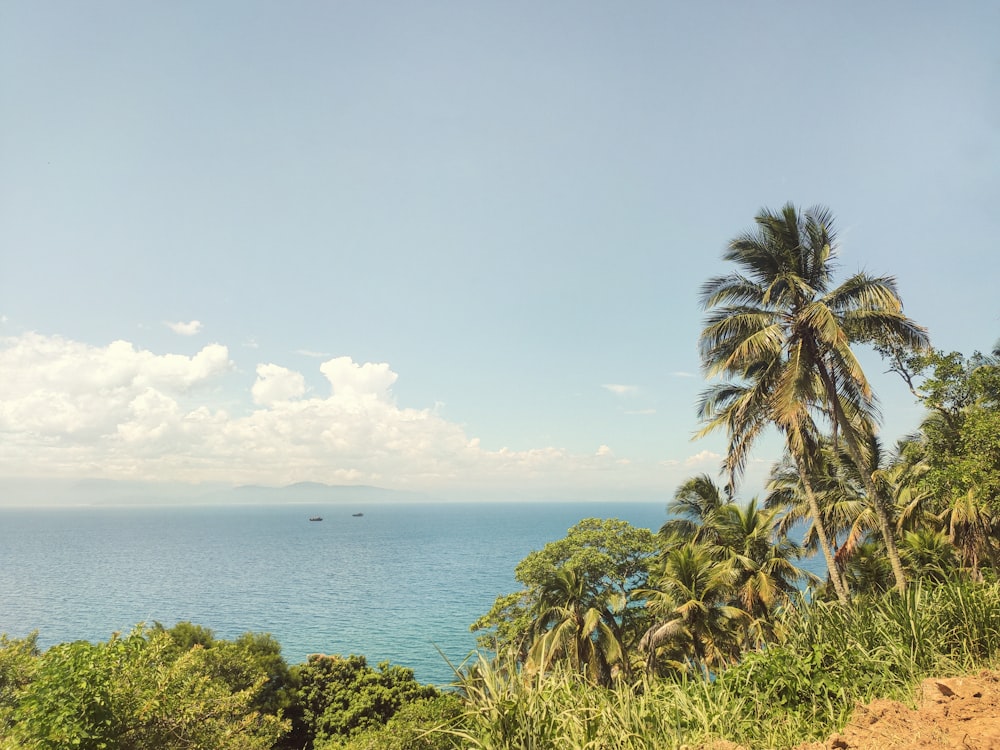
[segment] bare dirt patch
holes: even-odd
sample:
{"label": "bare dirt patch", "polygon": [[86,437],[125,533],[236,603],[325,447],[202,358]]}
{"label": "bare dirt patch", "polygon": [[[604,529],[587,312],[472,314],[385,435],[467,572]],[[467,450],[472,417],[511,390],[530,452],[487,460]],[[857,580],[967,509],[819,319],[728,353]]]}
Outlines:
{"label": "bare dirt patch", "polygon": [[977,675],[955,678],[928,679],[923,681],[915,708],[895,701],[879,700],[856,709],[851,720],[842,732],[834,735],[826,742],[801,745],[798,750],[1000,750],[1000,672],[983,672]]}

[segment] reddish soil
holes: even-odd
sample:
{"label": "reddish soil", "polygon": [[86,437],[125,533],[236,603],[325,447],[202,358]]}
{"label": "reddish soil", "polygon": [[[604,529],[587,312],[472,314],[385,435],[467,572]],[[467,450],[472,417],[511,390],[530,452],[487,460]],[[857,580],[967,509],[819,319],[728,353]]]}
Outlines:
{"label": "reddish soil", "polygon": [[799,750],[1000,750],[1000,672],[983,672],[978,675],[959,678],[928,679],[923,682],[915,708],[893,701],[881,700],[857,708],[849,724],[825,743],[812,743],[799,746]]}

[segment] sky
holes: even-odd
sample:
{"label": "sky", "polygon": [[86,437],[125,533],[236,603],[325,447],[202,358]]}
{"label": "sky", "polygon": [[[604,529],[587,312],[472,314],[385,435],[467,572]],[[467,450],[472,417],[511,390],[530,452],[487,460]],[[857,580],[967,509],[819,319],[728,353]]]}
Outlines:
{"label": "sky", "polygon": [[[982,2],[516,2],[63,2],[4,0],[0,16],[0,478],[92,478],[279,486],[300,481],[374,485],[448,498],[666,500],[686,477],[719,471],[725,436],[698,439],[700,285],[727,270],[721,251],[765,207],[826,205],[837,218],[839,271],[895,275],[907,314],[928,329],[935,348],[973,353],[1000,339],[1000,44],[1000,3]],[[876,357],[865,355],[884,413],[883,436],[892,442],[918,425],[921,409]],[[781,445],[772,435],[754,453],[743,492],[758,493]]]}

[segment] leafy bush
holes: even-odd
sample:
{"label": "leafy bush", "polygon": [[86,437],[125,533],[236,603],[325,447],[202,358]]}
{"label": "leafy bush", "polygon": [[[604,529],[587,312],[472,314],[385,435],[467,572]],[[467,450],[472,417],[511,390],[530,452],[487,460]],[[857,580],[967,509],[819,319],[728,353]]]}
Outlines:
{"label": "leafy bush", "polygon": [[405,705],[411,702],[439,697],[436,687],[415,682],[413,670],[383,662],[375,669],[368,666],[364,657],[353,655],[347,657],[311,654],[306,663],[292,667],[286,714],[292,721],[292,731],[283,743],[283,747],[311,749],[314,742],[346,738],[369,729],[377,729],[383,726]]}
{"label": "leafy bush", "polygon": [[136,629],[125,637],[114,636],[106,643],[74,642],[55,646],[40,656],[33,680],[21,691],[14,715],[13,737],[36,750],[125,750],[152,748],[160,750],[269,750],[287,726],[276,717],[259,713],[251,705],[267,678],[263,673],[246,689],[235,691],[213,674],[213,665],[201,646],[177,654],[167,634]]}
{"label": "leafy bush", "polygon": [[32,681],[37,665],[37,632],[24,639],[9,639],[6,634],[0,635],[0,737],[7,732],[11,724],[11,716],[18,703],[20,692]]}
{"label": "leafy bush", "polygon": [[462,701],[455,694],[443,694],[435,698],[418,700],[403,705],[382,728],[368,730],[345,740],[331,740],[317,746],[317,750],[457,750],[462,746],[456,732],[460,728],[463,709]]}

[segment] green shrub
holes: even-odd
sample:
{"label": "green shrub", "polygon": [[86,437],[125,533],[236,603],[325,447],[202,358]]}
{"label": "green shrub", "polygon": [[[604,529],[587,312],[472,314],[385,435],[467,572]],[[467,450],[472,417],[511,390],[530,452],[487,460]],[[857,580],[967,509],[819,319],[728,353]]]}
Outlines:
{"label": "green shrub", "polygon": [[456,733],[461,726],[460,722],[463,712],[463,704],[455,694],[444,694],[435,698],[419,700],[403,705],[382,728],[367,730],[346,740],[332,740],[316,746],[318,750],[456,750],[461,747],[460,740]]}
{"label": "green shrub", "polygon": [[0,737],[4,737],[10,728],[13,713],[19,701],[20,694],[33,678],[38,663],[37,633],[33,633],[24,639],[9,639],[6,634],[0,635]]}
{"label": "green shrub", "polygon": [[153,748],[160,750],[269,750],[287,726],[276,717],[262,714],[253,709],[253,700],[268,678],[263,673],[246,689],[235,691],[213,673],[205,648],[197,647],[178,654],[167,635],[138,628],[125,637],[114,636],[106,643],[76,642],[55,646],[40,656],[33,680],[21,691],[14,715],[13,737],[34,750],[126,750]]}
{"label": "green shrub", "polygon": [[377,669],[368,666],[364,657],[354,655],[346,657],[313,654],[306,663],[292,667],[290,685],[287,692],[287,715],[292,721],[292,730],[282,747],[311,749],[314,744],[333,739],[344,739],[367,730],[381,728],[405,705],[414,701],[436,698],[440,693],[433,686],[420,684],[416,681],[412,670],[385,662],[378,665]]}

